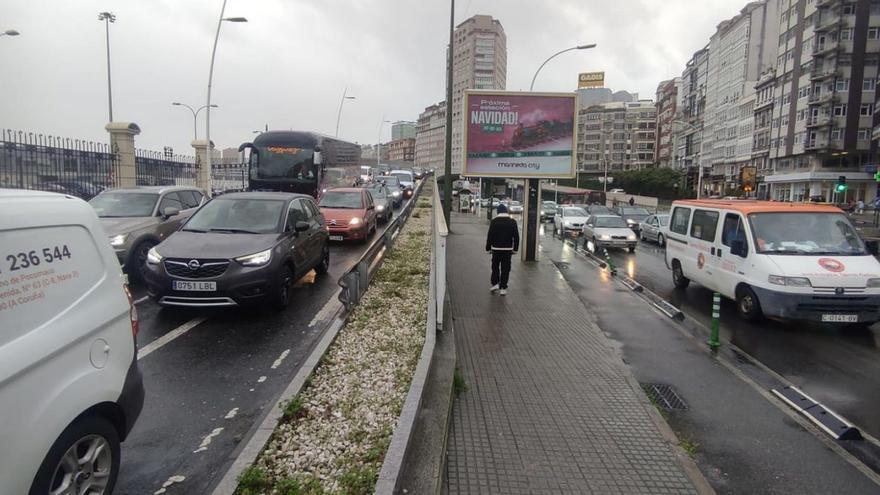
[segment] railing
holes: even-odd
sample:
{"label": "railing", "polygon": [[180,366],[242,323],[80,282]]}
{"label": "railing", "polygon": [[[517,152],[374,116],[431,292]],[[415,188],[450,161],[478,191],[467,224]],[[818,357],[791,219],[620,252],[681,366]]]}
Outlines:
{"label": "railing", "polygon": [[443,311],[445,302],[446,288],[446,241],[448,234],[448,229],[439,195],[439,188],[436,182],[436,177],[431,178],[435,181],[432,202],[433,226],[432,232],[434,247],[434,274],[435,300],[428,303],[434,303],[436,310],[437,329],[443,329]]}
{"label": "railing", "polygon": [[338,280],[338,284],[342,289],[338,297],[349,312],[357,306],[367,289],[371,280],[382,264],[385,252],[391,249],[396,239],[416,204],[424,182],[422,179],[414,189],[412,198],[403,206],[398,214],[391,222],[380,237],[372,242],[365,252],[358,260],[351,269]]}

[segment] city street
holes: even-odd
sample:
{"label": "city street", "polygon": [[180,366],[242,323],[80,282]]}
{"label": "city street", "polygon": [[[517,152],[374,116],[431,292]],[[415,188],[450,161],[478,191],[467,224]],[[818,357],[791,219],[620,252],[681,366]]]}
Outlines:
{"label": "city street", "polygon": [[[729,341],[812,396],[849,420],[865,432],[875,437],[880,437],[880,417],[875,413],[880,406],[880,336],[878,325],[859,330],[808,324],[765,320],[759,323],[749,323],[738,317],[733,301],[722,299],[721,314],[721,338]],[[665,266],[663,249],[656,244],[642,241],[633,255],[621,250],[611,250],[610,254],[619,272],[625,273],[683,311],[687,317],[695,320],[708,327],[711,322],[712,292],[695,283],[683,291],[674,290],[671,273]]]}
{"label": "city street", "polygon": [[337,280],[358,260],[368,244],[331,244],[331,270],[326,276],[317,276],[312,271],[297,283],[290,308],[278,313],[266,308],[199,310],[162,308],[145,297],[145,288],[136,285],[134,297],[139,301],[140,332],[138,336],[139,364],[143,373],[146,395],[143,413],[122,448],[122,463],[115,493],[126,494],[154,493],[165,488],[164,493],[208,493],[231,461],[230,455],[278,397],[322,335],[339,305]]}

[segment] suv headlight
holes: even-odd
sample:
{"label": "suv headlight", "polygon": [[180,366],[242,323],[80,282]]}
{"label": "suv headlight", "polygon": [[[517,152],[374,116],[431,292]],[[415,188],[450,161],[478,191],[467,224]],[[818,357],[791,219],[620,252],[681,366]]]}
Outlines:
{"label": "suv headlight", "polygon": [[805,277],[790,277],[774,275],[768,275],[768,282],[772,284],[785,286],[798,287],[811,287],[811,283],[809,279]]}
{"label": "suv headlight", "polygon": [[611,240],[611,236],[607,234],[600,234],[599,239],[602,240]]}
{"label": "suv headlight", "polygon": [[162,262],[164,258],[163,256],[159,254],[155,246],[148,251],[146,260],[148,264],[156,265]]}
{"label": "suv headlight", "polygon": [[120,234],[110,238],[110,245],[115,248],[115,247],[119,247],[123,246],[129,234]]}
{"label": "suv headlight", "polygon": [[632,219],[626,219],[626,223],[631,226],[636,224],[638,222],[636,222]]}
{"label": "suv headlight", "polygon": [[350,219],[349,224],[349,225],[354,226],[360,225],[362,223],[362,219],[358,217],[354,217]]}
{"label": "suv headlight", "polygon": [[633,234],[629,234],[627,238],[629,241],[633,241],[637,240],[635,235]]}
{"label": "suv headlight", "polygon": [[239,263],[244,266],[262,266],[268,264],[271,259],[271,248],[263,251],[249,255],[243,256],[234,259]]}
{"label": "suv headlight", "polygon": [[385,207],[386,206],[379,204],[381,205],[376,205],[376,210],[380,212],[384,211]]}
{"label": "suv headlight", "polygon": [[392,194],[392,196],[396,198],[399,197],[400,197],[400,191],[393,191]]}
{"label": "suv headlight", "polygon": [[880,278],[871,278],[867,280],[867,285],[866,283],[867,288],[880,288]]}

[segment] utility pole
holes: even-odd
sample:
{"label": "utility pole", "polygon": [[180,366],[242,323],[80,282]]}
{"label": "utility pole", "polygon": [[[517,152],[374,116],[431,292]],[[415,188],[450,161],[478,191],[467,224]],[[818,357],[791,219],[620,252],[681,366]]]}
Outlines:
{"label": "utility pole", "polygon": [[443,211],[447,226],[448,227],[450,223],[452,195],[452,181],[451,177],[452,169],[452,122],[453,106],[452,102],[453,92],[453,72],[454,50],[454,24],[455,0],[450,0],[450,14],[449,37],[447,64],[446,119],[446,142],[444,176],[444,192]]}
{"label": "utility pole", "polygon": [[109,23],[115,23],[116,17],[112,12],[101,12],[97,18],[105,22],[106,42],[107,68],[108,99],[109,117],[109,122],[113,122],[112,97],[110,54],[109,31]]}

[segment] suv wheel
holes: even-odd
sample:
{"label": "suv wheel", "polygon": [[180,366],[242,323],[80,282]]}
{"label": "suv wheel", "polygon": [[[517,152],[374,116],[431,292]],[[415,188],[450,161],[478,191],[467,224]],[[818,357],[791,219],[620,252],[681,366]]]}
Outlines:
{"label": "suv wheel", "polygon": [[754,322],[760,320],[763,316],[759,301],[753,290],[747,286],[741,286],[736,293],[736,299],[737,309],[740,315],[747,321]]}
{"label": "suv wheel", "polygon": [[131,278],[144,281],[146,269],[147,253],[158,244],[151,240],[144,240],[137,244],[131,252],[127,261],[125,269],[126,272]]}
{"label": "suv wheel", "polygon": [[316,272],[320,275],[324,275],[329,271],[330,263],[330,253],[329,246],[325,245],[323,249],[323,252],[321,260],[315,268]]}
{"label": "suv wheel", "polygon": [[673,263],[672,273],[673,277],[673,282],[676,289],[685,289],[689,286],[690,281],[683,273],[680,262],[678,260],[674,260]]}
{"label": "suv wheel", "polygon": [[274,305],[277,310],[283,310],[289,305],[291,296],[292,288],[295,281],[293,271],[290,266],[284,265],[281,271],[281,275],[280,280],[275,297]]}
{"label": "suv wheel", "polygon": [[662,247],[666,246],[665,245],[665,239],[662,233],[660,234],[658,234],[658,245]]}
{"label": "suv wheel", "polygon": [[52,493],[91,493],[108,494],[112,493],[118,475],[120,459],[120,443],[118,432],[108,420],[97,416],[86,416],[67,427],[52,446],[39,468],[30,491],[30,495],[44,495]]}

